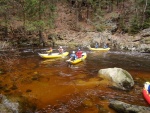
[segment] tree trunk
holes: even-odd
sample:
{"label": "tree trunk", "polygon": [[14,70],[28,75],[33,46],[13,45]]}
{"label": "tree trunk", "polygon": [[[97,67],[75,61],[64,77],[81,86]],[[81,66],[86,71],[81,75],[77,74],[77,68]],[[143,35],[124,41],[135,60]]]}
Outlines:
{"label": "tree trunk", "polygon": [[145,14],[147,6],[147,0],[145,0],[145,5],[143,11],[142,23],[142,27],[143,27],[145,19]]}
{"label": "tree trunk", "polygon": [[76,5],[76,27],[77,27],[79,19],[78,16],[79,18],[79,14],[78,10],[79,12],[78,7],[78,1],[76,0],[75,7]]}
{"label": "tree trunk", "polygon": [[[45,44],[45,43],[42,36],[42,27],[40,25],[39,32],[39,44],[42,43],[44,48]],[[41,8],[42,2],[41,0],[39,2],[39,21],[42,20]]]}
{"label": "tree trunk", "polygon": [[5,19],[5,35],[4,33],[5,39],[8,35],[8,14],[6,10]]}
{"label": "tree trunk", "polygon": [[87,4],[87,17],[86,22],[88,22],[89,16],[89,4]]}
{"label": "tree trunk", "polygon": [[[8,23],[9,19],[8,21],[9,14],[9,10],[7,6],[6,9],[5,11],[7,12],[4,12],[4,17],[5,21],[4,19],[5,23],[5,27],[4,34],[4,38],[7,38],[8,36]],[[8,5],[8,2],[6,0],[6,4]]]}
{"label": "tree trunk", "polygon": [[117,10],[119,7],[119,0],[117,0]]}

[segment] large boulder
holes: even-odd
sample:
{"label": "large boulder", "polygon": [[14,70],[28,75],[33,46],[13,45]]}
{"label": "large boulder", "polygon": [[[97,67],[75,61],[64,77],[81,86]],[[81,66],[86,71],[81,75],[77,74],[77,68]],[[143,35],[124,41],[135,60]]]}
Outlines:
{"label": "large boulder", "polygon": [[129,90],[133,87],[134,83],[134,81],[131,75],[127,71],[122,69],[123,68],[108,68],[106,69],[100,69],[98,73],[99,75],[99,77],[106,79],[111,83],[111,85],[123,90]]}
{"label": "large boulder", "polygon": [[150,113],[150,108],[149,107],[141,106],[133,105],[129,104],[116,100],[110,100],[110,102],[109,107],[113,109],[119,113]]}

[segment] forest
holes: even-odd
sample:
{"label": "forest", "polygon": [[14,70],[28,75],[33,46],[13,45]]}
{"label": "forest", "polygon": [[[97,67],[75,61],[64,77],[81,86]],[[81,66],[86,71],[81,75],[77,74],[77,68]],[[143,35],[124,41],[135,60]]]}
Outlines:
{"label": "forest", "polygon": [[[69,7],[70,11],[66,11],[65,13],[71,13],[73,10],[74,16],[75,21],[69,26],[71,26],[69,30],[73,28],[72,25],[74,30],[81,31],[81,24],[84,23],[85,27],[89,25],[94,26],[94,32],[101,32],[105,30],[109,30],[113,33],[128,33],[133,35],[138,33],[144,29],[149,28],[150,24],[150,0],[1,0],[0,3],[0,40],[9,42],[13,45],[17,45],[27,40],[35,42],[31,37],[35,37],[39,39],[36,45],[41,45],[45,46],[46,42],[44,38],[46,36],[48,37],[49,33],[46,31],[50,31],[56,28],[56,19],[59,17],[56,11],[59,6],[57,5],[58,3],[65,4]],[[115,29],[110,29],[114,24],[115,22]]]}

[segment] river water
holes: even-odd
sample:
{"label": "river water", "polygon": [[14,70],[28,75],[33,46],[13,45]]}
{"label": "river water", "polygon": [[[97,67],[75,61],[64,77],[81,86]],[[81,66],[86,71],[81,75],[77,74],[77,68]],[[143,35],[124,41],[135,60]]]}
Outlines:
{"label": "river water", "polygon": [[[16,63],[12,66],[10,71],[8,71],[0,76],[0,90],[2,94],[8,95],[25,97],[29,101],[28,105],[32,104],[35,110],[31,112],[40,113],[116,113],[112,109],[108,107],[109,103],[109,99],[114,99],[118,100],[132,104],[144,106],[148,106],[147,102],[143,99],[142,91],[143,85],[145,81],[150,81],[150,54],[146,53],[128,52],[111,50],[107,52],[95,52],[84,49],[87,53],[87,59],[80,63],[70,67],[69,68],[66,62],[68,57],[64,58],[50,59],[43,59],[38,56],[38,52],[45,52],[46,48],[44,49],[36,49],[34,50],[30,49],[22,50],[20,55],[17,59]],[[107,84],[108,83],[97,76],[99,70],[106,68],[112,68],[114,67],[123,68],[129,72],[132,76],[135,82],[134,88],[130,91],[124,91],[113,88]],[[0,69],[1,68],[9,68],[1,65]],[[70,49],[67,50],[70,51]]]}

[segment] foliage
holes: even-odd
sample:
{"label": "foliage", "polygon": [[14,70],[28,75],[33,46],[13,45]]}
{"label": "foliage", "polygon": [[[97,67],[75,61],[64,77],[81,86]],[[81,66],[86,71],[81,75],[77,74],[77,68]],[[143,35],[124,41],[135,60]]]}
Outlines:
{"label": "foliage", "polygon": [[27,16],[31,18],[32,17],[36,16],[38,11],[37,4],[38,6],[38,1],[36,0],[25,0],[24,12],[25,11],[27,15]]}
{"label": "foliage", "polygon": [[149,28],[150,26],[150,18],[147,18],[144,23],[143,28],[144,29]]}
{"label": "foliage", "polygon": [[33,23],[28,21],[27,23],[26,21],[26,27],[27,31],[36,31],[36,25],[35,27]]}
{"label": "foliage", "polygon": [[[78,4],[74,9],[78,12],[74,14],[77,16],[77,20],[75,24],[79,21],[83,21],[83,20],[88,22],[95,26],[98,31],[102,31],[106,29],[108,27],[106,23],[109,19],[105,17],[109,14],[110,18],[116,18],[115,23],[118,18],[121,18],[117,22],[118,28],[123,31],[125,31],[131,33],[137,33],[141,30],[149,27],[150,25],[150,0],[97,0],[75,0]],[[42,31],[46,28],[51,29],[49,28],[54,28],[54,22],[56,17],[56,13],[54,13],[56,10],[56,2],[60,2],[57,0],[0,0],[0,25],[1,25],[5,26],[9,31],[11,24],[12,26],[11,22],[15,21],[19,18],[22,22],[25,29],[33,31]],[[84,15],[83,18],[85,19],[79,19],[80,15]],[[61,0],[61,3],[65,2],[66,4],[66,1]],[[70,0],[68,0],[68,3],[71,3]]]}
{"label": "foliage", "polygon": [[134,18],[131,24],[130,31],[131,34],[135,34],[138,33],[141,28],[141,25],[137,24],[139,23],[137,19],[135,18]]}

